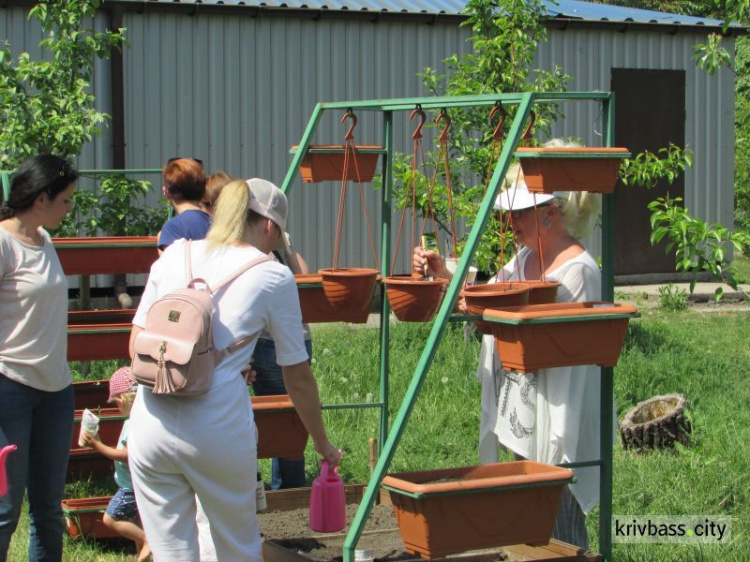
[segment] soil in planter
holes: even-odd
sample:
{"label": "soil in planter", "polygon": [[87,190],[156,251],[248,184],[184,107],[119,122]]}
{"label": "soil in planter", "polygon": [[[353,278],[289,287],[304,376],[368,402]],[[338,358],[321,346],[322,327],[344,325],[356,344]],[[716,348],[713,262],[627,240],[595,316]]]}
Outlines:
{"label": "soil in planter", "polygon": [[[321,562],[342,561],[343,534],[347,532],[358,508],[358,504],[348,504],[346,510],[346,528],[337,534],[317,534],[309,529],[309,509],[305,508],[287,511],[275,511],[258,515],[260,529],[264,540],[271,540],[290,551],[303,554],[310,559]],[[356,547],[358,549],[373,549],[375,561],[392,562],[403,560],[416,560],[420,557],[405,550],[391,505],[374,505],[365,526],[364,533]],[[508,553],[501,548],[476,552],[493,552],[497,556],[492,558],[483,558],[483,562],[522,560],[523,558]]]}

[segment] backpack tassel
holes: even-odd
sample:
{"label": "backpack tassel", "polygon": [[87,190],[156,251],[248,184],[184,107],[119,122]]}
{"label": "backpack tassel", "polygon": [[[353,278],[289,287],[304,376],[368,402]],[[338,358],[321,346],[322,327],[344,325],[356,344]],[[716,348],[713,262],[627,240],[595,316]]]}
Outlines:
{"label": "backpack tassel", "polygon": [[158,366],[154,386],[152,390],[153,394],[173,394],[176,390],[176,389],[165,365],[164,353],[166,352],[166,341],[163,341],[160,347],[159,352]]}

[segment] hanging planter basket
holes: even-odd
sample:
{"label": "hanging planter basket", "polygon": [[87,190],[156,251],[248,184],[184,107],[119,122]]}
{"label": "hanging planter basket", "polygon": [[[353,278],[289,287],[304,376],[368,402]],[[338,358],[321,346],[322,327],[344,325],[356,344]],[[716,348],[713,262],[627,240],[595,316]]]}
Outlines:
{"label": "hanging planter basket", "polygon": [[613,193],[618,177],[617,172],[623,159],[631,156],[626,148],[599,148],[577,147],[575,148],[517,148],[515,154],[520,160],[525,182],[531,192],[552,193],[556,191],[585,191],[599,193]]}
{"label": "hanging planter basket", "polygon": [[[468,314],[482,316],[487,308],[499,308],[523,305],[528,303],[529,295],[528,285],[518,282],[507,283],[500,282],[468,286],[462,290],[461,296],[466,300]],[[480,320],[475,323],[477,328],[481,333],[488,334],[492,333],[491,326]]]}
{"label": "hanging planter basket", "polygon": [[331,306],[338,311],[349,311],[353,314],[358,313],[364,315],[365,311],[369,314],[379,275],[377,269],[363,268],[329,268],[318,270],[322,278],[323,289],[326,297]]}
{"label": "hanging planter basket", "polygon": [[114,274],[119,273],[148,273],[153,262],[158,259],[157,242],[156,237],[93,237],[89,238],[54,238],[53,242],[64,271],[66,275]]}
{"label": "hanging planter basket", "polygon": [[83,538],[103,539],[120,537],[118,532],[106,526],[103,522],[103,517],[112,496],[71,499],[62,500],[62,508],[64,516],[66,529],[69,536],[74,539]]}
{"label": "hanging planter basket", "polygon": [[523,283],[528,286],[529,291],[528,298],[528,304],[547,304],[556,302],[558,288],[562,285],[558,282],[536,280],[532,281],[525,280]]}
{"label": "hanging planter basket", "polygon": [[532,372],[546,368],[595,364],[613,368],[617,363],[626,333],[629,320],[637,314],[636,308],[630,305],[599,302],[559,303],[513,307],[502,310],[485,310],[483,319],[491,328],[504,369]]}
{"label": "hanging planter basket", "polygon": [[334,308],[328,300],[323,289],[322,276],[318,274],[295,274],[298,288],[303,322],[310,323],[335,322],[366,323],[369,315],[369,309],[351,310]]}
{"label": "hanging planter basket", "polygon": [[447,280],[443,279],[429,280],[424,280],[419,276],[411,275],[390,276],[384,279],[388,299],[395,316],[400,320],[406,322],[426,322],[433,318],[442,301]]}
{"label": "hanging planter basket", "polygon": [[389,492],[406,550],[428,559],[441,558],[449,554],[484,548],[489,548],[522,543],[534,545],[547,544],[550,539],[564,485],[573,480],[573,473],[570,469],[529,461],[518,461],[485,465],[389,475],[384,478],[382,484]]}
{"label": "hanging planter basket", "polygon": [[[383,146],[371,145],[358,145],[354,147],[357,163],[356,168],[354,162],[350,157],[346,170],[344,170],[345,156],[346,149],[345,145],[310,145],[300,165],[300,173],[304,183],[315,183],[325,181],[340,181],[346,172],[347,180],[358,181],[357,168],[359,172],[359,182],[371,182],[375,173],[379,155],[383,150]],[[298,147],[293,145],[292,151],[296,151]]]}
{"label": "hanging planter basket", "polygon": [[251,400],[253,413],[258,433],[257,458],[285,458],[296,459],[302,457],[308,440],[308,433],[292,403],[289,395],[280,395],[276,396],[253,396]]}

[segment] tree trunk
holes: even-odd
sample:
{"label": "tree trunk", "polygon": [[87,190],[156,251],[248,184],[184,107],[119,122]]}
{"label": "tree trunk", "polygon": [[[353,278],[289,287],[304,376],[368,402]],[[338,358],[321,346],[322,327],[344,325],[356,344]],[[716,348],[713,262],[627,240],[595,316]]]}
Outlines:
{"label": "tree trunk", "polygon": [[673,448],[675,441],[688,446],[690,441],[691,425],[686,415],[688,405],[684,396],[680,394],[669,394],[651,398],[638,404],[625,415],[620,423],[620,432],[623,445],[625,449],[634,449]]}

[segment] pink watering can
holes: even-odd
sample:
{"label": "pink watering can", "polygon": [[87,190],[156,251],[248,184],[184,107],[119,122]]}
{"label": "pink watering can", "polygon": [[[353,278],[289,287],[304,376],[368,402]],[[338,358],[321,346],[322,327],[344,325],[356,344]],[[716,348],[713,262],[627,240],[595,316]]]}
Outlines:
{"label": "pink watering can", "polygon": [[319,476],[314,479],[311,491],[309,525],[313,531],[323,533],[331,533],[341,531],[345,526],[345,498],[343,481],[338,474],[338,466],[331,473],[328,461],[323,460],[321,464],[321,471]]}
{"label": "pink watering can", "polygon": [[7,477],[5,463],[7,455],[17,449],[17,445],[8,445],[0,449],[0,497],[7,495]]}

